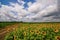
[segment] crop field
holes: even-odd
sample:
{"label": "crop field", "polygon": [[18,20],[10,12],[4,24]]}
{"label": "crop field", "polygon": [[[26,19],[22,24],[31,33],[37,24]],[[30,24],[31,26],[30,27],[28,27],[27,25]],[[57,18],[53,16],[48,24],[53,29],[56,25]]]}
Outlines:
{"label": "crop field", "polygon": [[19,22],[0,22],[0,28],[3,28],[9,25],[12,25],[17,23]]}
{"label": "crop field", "polygon": [[20,23],[18,27],[19,28],[14,28],[12,32],[11,30],[11,32],[7,33],[4,39],[5,40],[60,40],[60,23],[51,23],[47,22],[49,23]]}

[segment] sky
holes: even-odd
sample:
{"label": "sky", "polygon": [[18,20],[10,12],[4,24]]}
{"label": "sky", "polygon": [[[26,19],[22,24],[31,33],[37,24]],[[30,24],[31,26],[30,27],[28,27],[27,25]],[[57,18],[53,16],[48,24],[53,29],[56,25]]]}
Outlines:
{"label": "sky", "polygon": [[0,0],[0,21],[17,21],[30,22],[60,22],[60,14],[58,8],[60,8],[56,5],[60,4],[56,1],[58,0]]}

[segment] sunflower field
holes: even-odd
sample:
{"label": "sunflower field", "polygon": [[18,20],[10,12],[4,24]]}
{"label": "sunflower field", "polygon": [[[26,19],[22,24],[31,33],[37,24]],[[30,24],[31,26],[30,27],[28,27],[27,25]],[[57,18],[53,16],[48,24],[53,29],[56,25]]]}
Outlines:
{"label": "sunflower field", "polygon": [[60,23],[35,23],[37,24],[33,23],[19,23],[21,24],[17,27],[19,28],[14,28],[13,31],[9,32],[11,33],[6,34],[5,38],[3,39],[6,40],[60,40]]}

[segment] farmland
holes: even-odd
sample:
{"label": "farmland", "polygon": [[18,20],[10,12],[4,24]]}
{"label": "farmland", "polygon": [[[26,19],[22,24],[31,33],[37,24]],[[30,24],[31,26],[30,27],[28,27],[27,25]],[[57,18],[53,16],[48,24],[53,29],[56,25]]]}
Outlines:
{"label": "farmland", "polygon": [[13,28],[13,31],[11,31],[8,33],[6,35],[4,39],[5,40],[60,40],[60,23],[58,22],[46,22],[42,23],[19,23],[19,26],[17,28]]}
{"label": "farmland", "polygon": [[3,28],[4,28],[9,25],[12,25],[17,23],[19,22],[0,22],[0,29]]}

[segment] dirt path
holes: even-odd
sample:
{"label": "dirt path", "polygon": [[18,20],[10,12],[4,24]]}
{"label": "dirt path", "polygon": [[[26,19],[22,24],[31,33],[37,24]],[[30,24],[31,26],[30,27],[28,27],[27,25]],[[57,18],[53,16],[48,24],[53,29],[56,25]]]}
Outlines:
{"label": "dirt path", "polygon": [[4,36],[15,28],[16,28],[20,25],[18,24],[13,24],[15,25],[10,25],[6,27],[5,28],[0,30],[0,40],[4,40]]}

